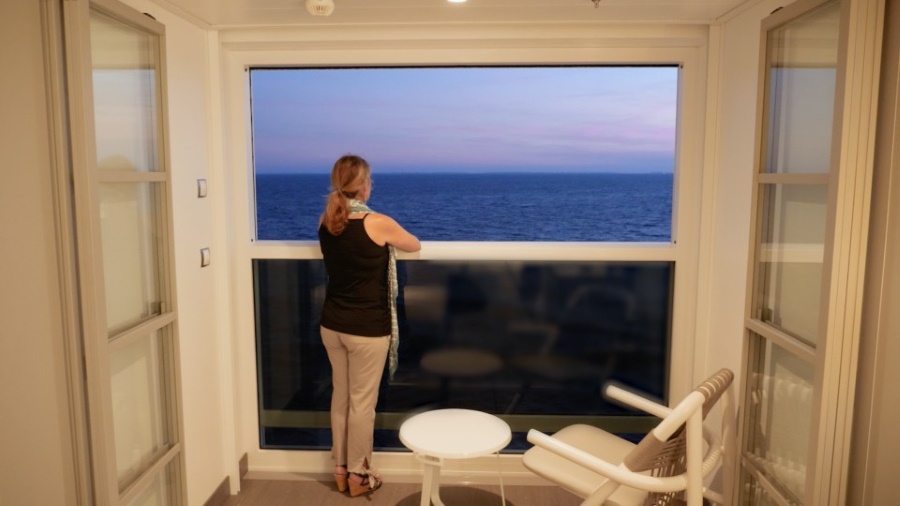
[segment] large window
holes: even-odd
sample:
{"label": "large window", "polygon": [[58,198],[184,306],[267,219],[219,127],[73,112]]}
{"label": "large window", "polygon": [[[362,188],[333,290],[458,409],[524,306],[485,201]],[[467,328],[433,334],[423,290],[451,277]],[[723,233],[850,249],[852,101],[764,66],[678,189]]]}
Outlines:
{"label": "large window", "polygon": [[423,240],[452,241],[538,241],[669,242],[672,238],[672,198],[675,151],[678,66],[543,66],[531,67],[327,68],[251,69],[253,153],[255,169],[256,235],[259,240],[313,240],[329,186],[329,173],[334,160],[351,151],[371,162],[376,185],[369,205],[392,216]]}
{"label": "large window", "polygon": [[[604,383],[615,380],[665,400],[670,392],[675,256],[596,258],[591,254],[517,257],[508,242],[547,243],[559,254],[588,242],[595,251],[613,243],[641,243],[654,249],[672,249],[679,66],[539,66],[308,68],[252,68],[250,80],[255,240],[296,241],[286,259],[253,253],[253,270],[260,447],[329,449],[330,368],[319,335],[319,319],[327,278],[317,248],[317,222],[324,206],[332,163],[344,153],[360,154],[372,164],[374,185],[370,206],[393,217],[424,241],[492,242],[492,256],[408,259],[400,261],[400,365],[393,379],[385,377],[377,407],[376,448],[402,449],[396,431],[409,412],[446,406],[476,409],[501,415],[513,428],[512,452],[525,448],[524,433],[533,426],[551,432],[576,420],[639,437],[653,424],[649,418],[605,402],[599,394]],[[261,243],[260,252],[275,243]]]}

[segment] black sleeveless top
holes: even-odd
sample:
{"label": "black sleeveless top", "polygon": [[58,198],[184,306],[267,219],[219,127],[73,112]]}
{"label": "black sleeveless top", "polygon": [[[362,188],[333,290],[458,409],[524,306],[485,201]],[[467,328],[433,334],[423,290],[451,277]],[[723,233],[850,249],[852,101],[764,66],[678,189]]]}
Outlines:
{"label": "black sleeveless top", "polygon": [[344,231],[338,236],[332,235],[323,224],[318,231],[319,240],[328,276],[326,294],[320,323],[323,327],[338,332],[367,337],[379,337],[391,334],[391,319],[387,285],[389,253],[388,246],[378,246],[368,235],[364,227],[365,218],[349,220]]}

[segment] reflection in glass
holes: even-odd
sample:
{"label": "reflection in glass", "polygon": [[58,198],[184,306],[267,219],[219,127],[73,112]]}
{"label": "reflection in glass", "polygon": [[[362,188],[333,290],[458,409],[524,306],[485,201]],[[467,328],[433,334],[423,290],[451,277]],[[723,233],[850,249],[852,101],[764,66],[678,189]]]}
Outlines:
{"label": "reflection in glass", "polygon": [[110,362],[113,419],[115,438],[117,474],[121,490],[141,472],[154,463],[158,453],[171,441],[167,425],[167,394],[164,381],[167,363],[162,331],[157,331],[146,338],[142,338],[110,353]]}
{"label": "reflection in glass", "polygon": [[100,210],[108,331],[111,336],[160,311],[160,299],[158,253],[160,247],[157,224],[157,185],[162,183],[102,183],[100,187]]}
{"label": "reflection in glass", "polygon": [[[741,504],[757,506],[782,506],[784,503],[774,499],[755,477],[745,472],[741,475],[742,489]],[[786,500],[789,506],[799,506],[801,503],[789,500]]]}
{"label": "reflection in glass", "polygon": [[745,456],[789,497],[797,498],[803,497],[806,480],[809,436],[813,395],[813,366],[769,341],[763,340],[754,335],[759,351],[759,359],[750,378],[750,424]]}
{"label": "reflection in glass", "polygon": [[91,11],[92,78],[98,166],[102,170],[137,171],[159,171],[157,128],[157,73],[155,67],[157,63],[156,36],[139,31],[99,12]]}
{"label": "reflection in glass", "polygon": [[765,172],[773,173],[827,173],[830,169],[830,161],[838,50],[839,4],[833,4],[769,32],[767,152]]}
{"label": "reflection in glass", "polygon": [[[391,382],[386,375],[379,395],[376,448],[402,448],[396,433],[403,414],[438,407],[468,408],[528,421],[538,415],[560,427],[544,427],[551,432],[581,416],[581,421],[595,422],[602,418],[639,420],[625,432],[639,433],[653,426],[634,412],[604,401],[600,386],[613,379],[663,400],[667,397],[670,313],[673,265],[668,263],[501,261],[462,262],[440,261],[402,261],[398,264],[401,293],[398,308],[401,338],[398,371]],[[260,260],[254,261],[258,364],[263,447],[330,448],[328,417],[332,375],[319,334],[319,318],[325,290],[324,264],[319,260]]]}
{"label": "reflection in glass", "polygon": [[757,303],[758,318],[775,326],[811,344],[816,343],[819,323],[821,280],[827,199],[827,187],[823,185],[767,185],[763,185],[763,225],[761,249],[758,254],[761,296]]}
{"label": "reflection in glass", "polygon": [[180,502],[173,499],[175,496],[175,481],[177,462],[171,462],[168,467],[155,478],[149,487],[128,504],[128,506],[166,506],[170,504],[177,504]]}

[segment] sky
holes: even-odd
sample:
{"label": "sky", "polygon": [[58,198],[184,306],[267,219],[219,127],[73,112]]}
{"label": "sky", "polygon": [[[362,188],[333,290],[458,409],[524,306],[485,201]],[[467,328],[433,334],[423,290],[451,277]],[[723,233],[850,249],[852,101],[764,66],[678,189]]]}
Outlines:
{"label": "sky", "polygon": [[678,67],[435,67],[411,68],[258,69],[251,70],[251,107],[255,169],[259,173],[328,173],[337,158],[350,152],[364,157],[376,173],[443,172],[672,172],[674,164]]}

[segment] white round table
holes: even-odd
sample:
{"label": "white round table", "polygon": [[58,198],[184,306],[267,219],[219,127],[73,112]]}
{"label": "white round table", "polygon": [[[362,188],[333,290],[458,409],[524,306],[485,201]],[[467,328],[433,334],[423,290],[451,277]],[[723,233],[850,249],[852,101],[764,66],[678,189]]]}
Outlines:
{"label": "white round table", "polygon": [[[511,440],[511,431],[507,423],[496,416],[479,411],[464,409],[438,409],[417,414],[406,420],[400,427],[399,438],[404,445],[415,453],[416,457],[424,463],[424,470],[421,506],[427,506],[431,503],[437,506],[443,506],[439,496],[440,470],[444,459],[464,459],[497,454],[499,471],[499,451],[506,447]],[[505,496],[501,472],[500,476],[501,498],[505,506]]]}

